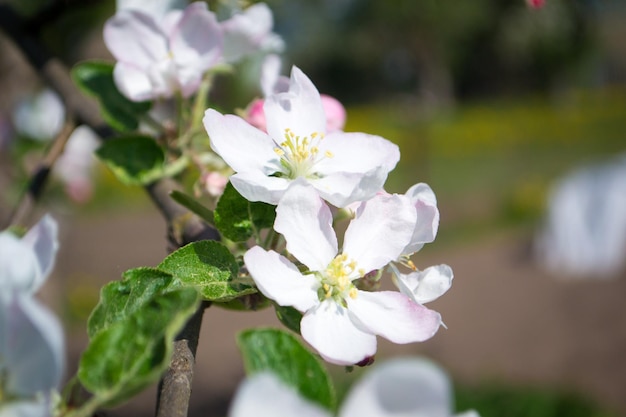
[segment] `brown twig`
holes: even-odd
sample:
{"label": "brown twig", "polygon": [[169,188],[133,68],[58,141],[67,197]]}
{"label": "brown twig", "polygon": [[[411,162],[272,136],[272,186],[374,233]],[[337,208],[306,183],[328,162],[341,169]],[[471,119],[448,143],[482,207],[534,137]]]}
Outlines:
{"label": "brown twig", "polygon": [[[18,47],[48,85],[58,93],[65,102],[67,114],[72,114],[77,123],[86,124],[104,140],[113,136],[114,132],[103,122],[96,102],[84,96],[71,81],[67,67],[47,53],[37,37],[25,29],[33,26],[24,21],[9,5],[0,4],[0,26]],[[160,384],[157,407],[158,416],[187,416],[195,357],[202,319],[202,314],[209,304],[203,303],[177,337],[170,366]],[[219,234],[212,228],[174,202],[169,195],[172,190],[176,188],[176,182],[164,178],[144,188],[164,217],[168,226],[169,249],[173,250],[185,244],[202,239],[220,240]],[[45,176],[38,185],[38,191],[45,184]]]}

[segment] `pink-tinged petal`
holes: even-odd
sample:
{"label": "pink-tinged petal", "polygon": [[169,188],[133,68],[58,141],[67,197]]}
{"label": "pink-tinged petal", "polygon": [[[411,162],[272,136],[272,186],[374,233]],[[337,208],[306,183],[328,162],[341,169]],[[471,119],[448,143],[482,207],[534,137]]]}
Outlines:
{"label": "pink-tinged petal", "polygon": [[179,9],[173,10],[166,13],[161,20],[161,26],[169,39],[177,28],[184,14],[185,5]]}
{"label": "pink-tinged petal", "polygon": [[28,294],[13,293],[0,295],[0,355],[7,367],[9,377],[5,389],[13,394],[25,396],[31,396],[42,391],[46,392],[58,386],[62,379],[65,363],[63,334],[61,326],[55,316]]}
{"label": "pink-tinged petal", "polygon": [[333,217],[329,208],[318,195],[314,188],[306,184],[301,180],[297,180],[292,183],[279,202],[276,211],[276,219],[274,225],[274,229],[285,237],[287,245],[287,250],[312,271],[323,271],[337,254],[338,248],[337,239],[332,225]]}
{"label": "pink-tinged petal", "polygon": [[239,117],[232,115],[223,115],[212,109],[208,109],[205,114],[203,122],[210,139],[211,148],[236,172],[244,172],[259,171],[266,175],[272,174],[280,169],[280,159],[274,151],[275,144],[267,134],[251,126]]}
{"label": "pink-tinged petal", "polygon": [[271,33],[273,25],[273,19],[272,12],[266,4],[260,3],[246,8],[243,12],[236,14],[229,19],[220,23],[224,33],[224,57],[226,62],[235,62],[247,55],[256,52],[264,41]]}
{"label": "pink-tinged petal", "polygon": [[338,417],[370,417],[405,416],[450,417],[452,410],[452,388],[450,379],[445,372],[439,366],[428,360],[414,357],[408,357],[389,360],[372,367],[354,384],[342,404]]}
{"label": "pink-tinged petal", "polygon": [[251,102],[247,108],[245,117],[245,121],[256,128],[266,133],[266,121],[264,111],[263,112],[264,100],[262,99],[256,99]]}
{"label": "pink-tinged petal", "polygon": [[453,278],[453,270],[447,265],[443,264],[441,265],[433,266],[421,271],[414,272],[409,274],[395,274],[395,280],[401,292],[420,304],[428,303],[438,298],[446,292],[451,287]]}
{"label": "pink-tinged petal", "polygon": [[301,335],[326,361],[339,365],[353,365],[373,356],[376,352],[377,345],[376,337],[357,328],[349,316],[348,310],[331,299],[322,302],[315,308],[305,314],[301,322]]}
{"label": "pink-tinged petal", "polygon": [[145,70],[155,63],[167,58],[169,50],[166,36],[162,29],[150,15],[134,10],[123,10],[108,20],[104,28],[104,41],[109,50],[117,60]]}
{"label": "pink-tinged petal", "polygon": [[41,220],[26,233],[22,240],[25,244],[31,248],[36,257],[39,272],[32,286],[32,292],[36,291],[48,277],[54,265],[59,246],[58,237],[58,226],[56,221],[49,215],[45,215]]}
{"label": "pink-tinged petal", "polygon": [[144,101],[153,99],[159,96],[157,95],[154,89],[151,81],[147,73],[140,69],[122,62],[119,62],[115,65],[113,74],[115,83],[117,87],[123,95],[133,101]]}
{"label": "pink-tinged petal", "polygon": [[173,30],[170,41],[170,46],[174,60],[180,68],[185,68],[196,73],[201,77],[204,72],[213,66],[221,59],[222,49],[222,35],[220,27],[214,14],[208,10],[207,4],[203,2],[194,2],[184,10],[183,15],[178,24]]}
{"label": "pink-tinged petal", "polygon": [[371,292],[359,291],[356,298],[346,298],[351,318],[373,334],[382,336],[394,343],[403,344],[428,340],[436,333],[442,323],[440,314],[415,303],[408,297],[398,292],[392,291]]}
{"label": "pink-tinged petal", "polygon": [[419,251],[424,243],[429,243],[435,240],[438,229],[440,216],[435,195],[431,188],[426,183],[418,183],[411,187],[405,195],[413,202],[417,213],[417,219],[411,242],[402,253],[406,254],[410,254]]}
{"label": "pink-tinged petal", "polygon": [[318,303],[317,291],[320,285],[319,280],[311,275],[302,275],[297,268],[286,258],[273,251],[266,251],[257,245],[247,251],[244,257],[245,265],[260,291],[267,297],[275,301],[282,306],[291,306],[302,312],[307,311]]}
{"label": "pink-tinged petal", "polygon": [[276,206],[291,182],[283,178],[267,176],[257,171],[258,172],[250,172],[236,173],[230,177],[230,181],[238,192],[249,201],[256,202],[264,202]]}
{"label": "pink-tinged petal", "polygon": [[328,133],[339,130],[343,130],[346,120],[346,111],[344,107],[338,100],[333,97],[323,94],[320,95],[320,96],[326,117],[326,130]]}
{"label": "pink-tinged petal", "polygon": [[261,372],[253,375],[245,380],[238,388],[233,399],[228,416],[233,417],[274,417],[287,416],[310,417],[330,417],[330,413],[304,398],[292,387],[285,384],[274,374],[267,372]]}
{"label": "pink-tinged petal", "polygon": [[265,101],[264,110],[267,122],[268,134],[279,143],[284,140],[286,129],[290,129],[296,136],[309,137],[314,133],[325,133],[326,125],[326,120],[319,93],[309,78],[296,66],[292,68],[289,91],[269,96]]}
{"label": "pink-tinged petal", "polygon": [[156,21],[160,21],[162,18],[175,9],[183,9],[186,5],[186,1],[182,0],[116,0],[116,10],[119,11],[127,9],[133,9],[148,14],[154,17]]}
{"label": "pink-tinged petal", "polygon": [[393,260],[398,258],[411,237],[416,217],[414,208],[409,200],[405,196],[393,195],[389,196],[377,195],[360,206],[357,211],[355,219],[350,222],[345,234],[343,249],[343,253],[357,262],[357,269],[363,269],[366,273],[383,267]]}

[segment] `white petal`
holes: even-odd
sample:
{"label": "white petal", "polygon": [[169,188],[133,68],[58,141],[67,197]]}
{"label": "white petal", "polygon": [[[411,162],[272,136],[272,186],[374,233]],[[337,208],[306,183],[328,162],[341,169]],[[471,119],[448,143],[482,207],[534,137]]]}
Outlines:
{"label": "white petal", "polygon": [[456,414],[455,413],[454,417],[480,417],[480,414],[474,410],[471,410]]}
{"label": "white petal", "polygon": [[208,10],[206,3],[200,2],[194,2],[184,10],[183,15],[178,24],[173,30],[170,41],[170,47],[175,61],[180,67],[192,70],[200,76],[220,60],[222,51],[222,34],[214,14]]}
{"label": "white petal", "polygon": [[280,56],[276,54],[268,54],[262,62],[260,85],[264,96],[266,97],[274,93],[274,89],[278,81],[280,74],[282,63]]}
{"label": "white petal", "polygon": [[134,66],[121,62],[119,62],[115,65],[113,74],[115,83],[117,87],[123,95],[133,101],[145,101],[153,99],[159,96],[155,89],[150,78],[146,72]]}
{"label": "white petal", "polygon": [[410,201],[404,196],[393,195],[389,196],[383,195],[378,195],[360,206],[356,214],[356,218],[350,222],[345,235],[343,253],[357,262],[357,268],[367,272],[384,267],[387,263],[398,258],[411,237],[416,218],[415,210]]}
{"label": "white petal", "polygon": [[104,41],[109,50],[118,61],[127,63],[141,69],[146,70],[155,63],[165,59],[168,55],[168,42],[165,34],[152,16],[135,10],[124,10],[107,20],[104,29]]}
{"label": "white petal", "polygon": [[326,361],[339,365],[353,365],[372,357],[376,352],[377,343],[374,335],[364,332],[357,328],[349,316],[347,309],[330,299],[324,301],[315,308],[306,313],[301,322],[301,335]]}
{"label": "white petal", "polygon": [[209,135],[211,148],[232,168],[237,172],[259,171],[266,175],[272,174],[280,169],[280,159],[274,151],[275,144],[267,134],[251,126],[239,117],[232,115],[223,115],[212,109],[207,109],[203,121],[206,130]]}
{"label": "white petal", "polygon": [[309,183],[315,187],[318,191],[320,196],[331,204],[337,207],[342,208],[357,201],[362,200],[359,188],[364,179],[364,175],[360,173],[356,173],[338,172],[340,173],[325,174],[320,178],[308,179]]}
{"label": "white petal", "polygon": [[320,198],[314,188],[304,184],[300,181],[294,181],[279,202],[276,211],[276,217],[274,225],[275,230],[284,235],[287,245],[287,250],[312,271],[323,271],[337,254],[337,239],[332,226],[332,215],[330,209]]}
{"label": "white petal", "polygon": [[397,358],[371,367],[363,377],[352,387],[343,403],[338,417],[409,417],[413,416],[436,417],[450,417],[452,409],[451,383],[445,372],[439,367],[428,360],[416,358]]}
{"label": "white petal", "polygon": [[231,175],[230,180],[236,190],[249,201],[255,202],[259,201],[274,205],[278,204],[280,199],[289,185],[289,181],[283,178],[266,176],[258,172],[244,172]]}
{"label": "white petal", "polygon": [[325,133],[326,119],[319,93],[313,84],[296,66],[292,68],[289,91],[269,96],[265,101],[264,108],[267,124],[267,129],[270,136],[279,143],[283,141],[286,129],[290,129],[296,136],[309,137],[314,133]]}
{"label": "white petal", "polygon": [[174,9],[181,9],[185,7],[186,3],[184,0],[116,0],[116,7],[117,11],[128,9],[133,9],[152,15],[157,22],[167,14],[170,11]]}
{"label": "white petal", "polygon": [[40,221],[27,232],[22,241],[32,249],[36,257],[39,271],[36,280],[33,284],[32,291],[36,291],[45,281],[54,267],[56,256],[59,247],[58,236],[58,226],[56,221],[49,215],[45,215]]}
{"label": "white petal", "polygon": [[13,401],[6,404],[2,404],[0,407],[0,415],[3,417],[48,417],[53,415],[51,403],[44,398],[38,398],[33,401]]}
{"label": "white petal", "polygon": [[13,290],[18,290],[24,292],[32,292],[35,285],[39,280],[40,273],[36,256],[31,247],[9,232],[1,232],[0,237],[0,295]]}
{"label": "white petal", "polygon": [[359,291],[355,299],[347,298],[349,312],[356,318],[358,323],[372,333],[383,337],[394,343],[401,344],[424,341],[431,338],[437,331],[442,322],[440,314],[415,303],[408,297],[398,292],[392,291],[371,292]]}
{"label": "white petal", "polygon": [[267,297],[275,301],[282,306],[292,306],[303,313],[319,303],[317,292],[320,285],[319,280],[311,275],[302,275],[294,265],[286,258],[273,251],[266,251],[257,245],[246,252],[244,259],[245,265],[260,291]]}
{"label": "white petal", "polygon": [[243,12],[236,14],[229,19],[221,23],[224,34],[224,57],[227,62],[234,62],[242,58],[246,55],[251,54],[257,51],[266,38],[270,35],[273,25],[273,19],[272,12],[266,4],[260,3],[246,8]]}
{"label": "white petal", "polygon": [[294,388],[287,385],[273,374],[264,372],[253,375],[247,379],[237,388],[229,413],[229,417],[290,417],[294,416],[303,417],[330,417],[330,413],[302,397]]}
{"label": "white petal", "polygon": [[440,216],[435,195],[431,188],[426,183],[418,183],[411,187],[405,195],[414,203],[417,214],[416,226],[410,243],[402,253],[409,254],[419,251],[424,243],[430,243],[435,239],[438,229]]}
{"label": "white petal", "polygon": [[445,293],[451,287],[453,278],[453,270],[447,265],[443,264],[441,265],[433,266],[421,271],[414,272],[409,274],[395,274],[396,282],[401,292],[420,304],[427,303],[436,299]]}
{"label": "white petal", "polygon": [[8,374],[7,391],[24,396],[30,396],[42,391],[46,392],[58,386],[61,381],[65,364],[63,334],[61,326],[55,316],[29,295],[16,293],[10,294],[3,294],[0,298],[0,355],[5,363]]}

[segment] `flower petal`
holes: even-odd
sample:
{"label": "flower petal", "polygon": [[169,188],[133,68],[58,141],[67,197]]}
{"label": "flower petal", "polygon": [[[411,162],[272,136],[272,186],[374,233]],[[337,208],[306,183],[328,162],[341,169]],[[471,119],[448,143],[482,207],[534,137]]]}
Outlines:
{"label": "flower petal", "polygon": [[212,109],[208,109],[203,119],[204,126],[210,138],[210,146],[235,172],[243,172],[260,171],[265,175],[269,175],[280,170],[280,159],[274,151],[275,144],[267,134],[251,126],[239,117],[232,115],[223,115]]}
{"label": "flower petal", "polygon": [[317,295],[317,290],[320,284],[318,280],[312,275],[302,275],[294,265],[286,258],[273,251],[266,251],[257,245],[247,251],[244,257],[245,265],[260,291],[267,297],[275,301],[282,306],[291,306],[302,312],[307,311],[319,302]]}
{"label": "flower petal", "polygon": [[360,206],[356,214],[356,218],[350,222],[345,234],[343,252],[357,262],[357,268],[363,269],[366,273],[383,267],[389,262],[398,258],[411,237],[416,218],[415,210],[411,203],[406,197],[397,195],[378,195]]}
{"label": "flower petal", "polygon": [[309,137],[314,133],[325,133],[326,119],[319,92],[307,76],[298,68],[294,66],[292,69],[289,90],[283,93],[278,93],[267,97],[264,106],[264,111],[266,118],[267,131],[272,138],[279,143],[283,141],[287,129],[291,130],[296,136]]}
{"label": "flower petal", "polygon": [[301,333],[303,338],[328,362],[340,365],[353,365],[373,356],[376,352],[377,343],[374,335],[361,331],[350,318],[347,309],[338,304],[333,299],[329,299],[324,301],[316,307],[305,314],[301,322]]}
{"label": "flower petal", "polygon": [[452,409],[452,391],[449,377],[441,368],[432,362],[425,359],[415,358],[397,358],[372,367],[352,388],[343,403],[338,417],[365,417],[410,416],[450,417]]}
{"label": "flower petal", "polygon": [[409,188],[405,195],[413,202],[417,213],[417,221],[410,244],[406,247],[403,253],[408,255],[420,250],[424,243],[429,243],[435,240],[438,229],[440,216],[435,195],[431,188],[426,183],[418,183]]}
{"label": "flower petal", "polygon": [[417,303],[422,304],[427,303],[436,299],[442,295],[451,287],[453,278],[453,270],[447,265],[443,264],[441,265],[433,266],[421,271],[405,274],[395,273],[395,281],[401,292],[411,298]]}
{"label": "flower petal", "polygon": [[267,5],[263,3],[258,3],[251,6],[221,23],[224,34],[224,57],[226,62],[235,62],[247,55],[256,52],[263,42],[271,33],[273,25],[273,16],[271,11]]}
{"label": "flower petal", "polygon": [[29,295],[16,292],[12,294],[0,294],[0,355],[6,365],[9,376],[6,387],[8,392],[19,395],[28,396],[57,387],[61,380],[65,364],[63,334],[62,329],[56,317]]}
{"label": "flower petal", "polygon": [[312,271],[323,271],[337,254],[338,248],[337,238],[332,227],[333,218],[329,208],[318,195],[314,188],[305,184],[301,180],[297,180],[292,183],[279,202],[276,211],[276,217],[274,225],[274,229],[285,237],[288,251]]}
{"label": "flower petal", "polygon": [[41,274],[38,267],[38,261],[36,255],[30,246],[9,232],[1,232],[0,237],[0,296],[5,293],[15,290],[31,293],[35,286],[35,282],[39,281],[38,276]]}
{"label": "flower petal", "polygon": [[202,74],[214,65],[221,59],[222,49],[222,35],[220,27],[214,14],[208,10],[207,4],[203,2],[193,2],[185,9],[182,17],[172,32],[170,43],[173,58],[181,69],[186,69],[195,73],[201,78]]}
{"label": "flower petal", "polygon": [[134,66],[119,61],[115,66],[113,75],[115,83],[117,87],[123,95],[133,101],[144,101],[153,99],[164,93],[163,91],[157,92],[153,85],[151,80],[146,72]]}
{"label": "flower petal", "polygon": [[254,202],[259,201],[274,205],[278,204],[280,199],[289,185],[289,181],[283,178],[274,177],[270,177],[263,175],[258,172],[245,172],[235,174],[230,177],[230,180],[236,190],[248,200]]}
{"label": "flower petal", "polygon": [[302,397],[294,388],[287,385],[271,372],[262,372],[253,375],[245,380],[236,391],[229,413],[229,417],[274,417],[287,416],[310,417],[330,417],[330,413]]}
{"label": "flower petal", "polygon": [[146,70],[155,63],[165,59],[168,55],[168,42],[165,34],[152,16],[136,10],[122,10],[107,21],[104,28],[104,42],[109,50],[117,60],[134,66],[141,69]]}
{"label": "flower petal", "polygon": [[356,298],[346,298],[351,318],[356,319],[357,323],[372,333],[383,337],[394,343],[401,344],[424,341],[431,338],[437,331],[442,322],[440,314],[415,303],[408,297],[396,291],[387,291],[373,292],[359,291]]}
{"label": "flower petal", "polygon": [[34,293],[40,287],[49,275],[54,265],[57,252],[59,247],[58,236],[58,226],[56,221],[49,215],[45,215],[40,221],[27,232],[22,241],[32,249],[37,259],[39,273],[33,283],[32,290]]}

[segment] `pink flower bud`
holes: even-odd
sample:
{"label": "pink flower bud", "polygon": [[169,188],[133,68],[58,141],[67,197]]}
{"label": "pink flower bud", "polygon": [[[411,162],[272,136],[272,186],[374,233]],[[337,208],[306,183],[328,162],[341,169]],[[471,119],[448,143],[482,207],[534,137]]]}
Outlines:
{"label": "pink flower bud", "polygon": [[216,197],[222,195],[225,188],[228,182],[228,178],[218,172],[213,171],[206,174],[203,179],[204,181],[205,188],[210,195]]}
{"label": "pink flower bud", "polygon": [[526,0],[527,5],[532,8],[537,9],[542,8],[545,4],[545,0]]}

